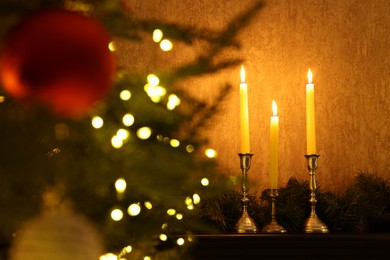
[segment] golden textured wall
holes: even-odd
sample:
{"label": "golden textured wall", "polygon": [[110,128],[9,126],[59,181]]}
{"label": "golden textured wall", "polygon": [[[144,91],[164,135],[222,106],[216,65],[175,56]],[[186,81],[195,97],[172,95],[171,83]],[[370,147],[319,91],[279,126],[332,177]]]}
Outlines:
{"label": "golden textured wall", "polygon": [[[308,67],[312,69],[314,76],[316,103],[317,150],[320,155],[317,182],[324,189],[341,190],[352,181],[354,175],[359,171],[375,172],[385,178],[390,179],[390,21],[390,0],[269,0],[254,22],[241,32],[242,49],[231,54],[244,58],[249,88],[249,102],[251,149],[254,154],[250,176],[259,189],[267,188],[268,180],[269,133],[269,117],[271,113],[271,102],[274,98],[278,104],[280,120],[280,144],[279,157],[280,185],[284,186],[291,176],[308,179],[304,155],[306,151],[305,130],[305,88]],[[239,67],[212,76],[187,82],[184,86],[196,97],[209,100],[217,95],[222,83],[227,82],[237,86],[223,104],[222,112],[215,117],[210,127],[204,134],[210,138],[211,145],[219,154],[218,161],[221,169],[240,175],[238,155],[239,147]],[[141,17],[154,17],[169,21],[218,29],[223,27],[232,17],[253,4],[251,0],[216,0],[212,1],[174,0],[129,1],[133,9],[133,15]],[[178,48],[156,61],[154,55],[159,51],[155,46],[146,53],[139,47],[122,46],[123,60],[128,67],[137,70],[152,71],[173,58],[176,63],[191,57],[191,53]]]}

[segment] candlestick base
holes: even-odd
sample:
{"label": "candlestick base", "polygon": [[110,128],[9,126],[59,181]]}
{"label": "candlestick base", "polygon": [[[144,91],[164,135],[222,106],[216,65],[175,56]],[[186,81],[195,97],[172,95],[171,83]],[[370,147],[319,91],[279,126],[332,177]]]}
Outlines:
{"label": "candlestick base", "polygon": [[329,231],[327,226],[316,216],[315,211],[313,215],[313,212],[312,212],[310,216],[306,221],[304,227],[304,232],[307,233],[328,233]]}
{"label": "candlestick base", "polygon": [[263,227],[262,232],[267,233],[285,233],[287,232],[284,227],[279,224],[275,219],[272,219],[270,223]]}
{"label": "candlestick base", "polygon": [[262,232],[267,233],[285,233],[287,232],[285,228],[277,222],[276,217],[276,204],[275,206],[276,199],[279,195],[278,193],[278,189],[269,189],[268,191],[269,195],[271,198],[271,218],[272,218],[270,223],[263,227]]}
{"label": "candlestick base", "polygon": [[252,218],[249,215],[246,210],[244,210],[242,215],[238,221],[236,225],[236,229],[238,233],[257,233],[258,229],[256,224]]}

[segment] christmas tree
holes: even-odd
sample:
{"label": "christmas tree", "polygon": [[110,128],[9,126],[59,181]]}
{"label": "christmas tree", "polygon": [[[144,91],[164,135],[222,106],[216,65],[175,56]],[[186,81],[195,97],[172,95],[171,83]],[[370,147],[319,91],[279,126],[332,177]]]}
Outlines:
{"label": "christmas tree", "polygon": [[[204,153],[208,143],[197,133],[218,110],[218,105],[229,91],[230,85],[221,86],[221,94],[211,105],[187,95],[180,82],[185,79],[213,73],[242,63],[241,59],[222,57],[225,52],[241,46],[236,36],[262,8],[262,2],[255,2],[250,9],[236,17],[221,31],[188,27],[156,20],[135,20],[129,14],[131,7],[127,1],[62,1],[38,0],[28,1],[2,1],[0,9],[2,58],[1,63],[2,85],[0,92],[0,155],[1,193],[0,240],[3,258],[7,256],[9,247],[15,247],[11,257],[18,259],[28,256],[30,260],[42,257],[39,251],[46,251],[44,255],[53,259],[64,259],[71,254],[73,260],[79,254],[86,256],[110,251],[125,259],[142,259],[158,255],[170,258],[181,253],[183,243],[188,245],[191,233],[212,231],[200,220],[197,210],[202,194],[215,192],[218,187],[209,188],[216,172],[212,149]],[[116,52],[117,45],[135,41],[141,47],[152,39],[166,51],[170,50],[172,42],[190,45],[200,42],[204,48],[194,59],[174,67],[163,68],[153,73],[131,71],[114,60],[122,54]],[[99,248],[94,229],[102,236],[103,252],[97,252]],[[90,238],[82,243],[79,236]],[[25,226],[27,220],[35,220]],[[67,243],[72,246],[60,247]]]}

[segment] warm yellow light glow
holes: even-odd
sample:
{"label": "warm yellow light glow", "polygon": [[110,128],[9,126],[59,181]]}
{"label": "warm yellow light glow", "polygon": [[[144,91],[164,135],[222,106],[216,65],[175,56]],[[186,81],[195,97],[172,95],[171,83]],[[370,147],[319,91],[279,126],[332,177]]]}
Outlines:
{"label": "warm yellow light glow", "polygon": [[240,73],[241,82],[244,83],[245,82],[245,78],[246,76],[244,66],[242,65]]}
{"label": "warm yellow light glow", "polygon": [[182,246],[185,242],[186,241],[182,238],[178,238],[177,240],[177,244],[180,246]]}
{"label": "warm yellow light glow", "polygon": [[119,129],[117,132],[116,136],[117,136],[123,140],[127,139],[128,138],[130,134],[128,130],[124,129]]}
{"label": "warm yellow light glow", "polygon": [[149,210],[153,209],[151,208],[153,207],[151,202],[150,201],[145,201],[144,204],[144,206]]}
{"label": "warm yellow light glow", "polygon": [[144,126],[146,127],[142,127],[137,130],[137,134],[138,138],[143,139],[143,140],[147,139],[151,136],[152,132],[151,128]]}
{"label": "warm yellow light glow", "polygon": [[127,184],[125,180],[126,179],[120,178],[115,182],[115,187],[118,193],[122,193],[125,192]]}
{"label": "warm yellow light glow", "polygon": [[101,128],[103,126],[104,122],[102,118],[98,116],[94,116],[92,119],[91,123],[94,128],[97,129]]}
{"label": "warm yellow light glow", "polygon": [[151,87],[154,87],[158,85],[159,83],[160,82],[158,77],[154,74],[149,74],[147,77],[147,81]]}
{"label": "warm yellow light glow", "polygon": [[217,157],[217,152],[213,149],[210,148],[205,150],[205,155],[209,158],[213,158]]}
{"label": "warm yellow light glow", "polygon": [[199,204],[201,199],[199,195],[195,193],[194,195],[193,193],[193,200],[194,204]]}
{"label": "warm yellow light glow", "polygon": [[153,91],[153,94],[156,96],[162,97],[163,96],[166,94],[166,90],[165,88],[160,86],[156,86]]}
{"label": "warm yellow light glow", "polygon": [[187,206],[192,205],[193,205],[193,202],[191,197],[186,197],[185,202],[185,203]]}
{"label": "warm yellow light glow", "polygon": [[132,250],[132,246],[128,245],[130,246],[126,246],[125,249],[126,253],[130,253]]}
{"label": "warm yellow light glow", "polygon": [[177,147],[181,144],[180,143],[177,139],[171,139],[170,141],[170,145],[173,147]]}
{"label": "warm yellow light glow", "polygon": [[157,87],[152,88],[150,92],[149,92],[151,97],[161,97],[165,95],[166,93],[166,89],[160,86],[155,86]]}
{"label": "warm yellow light glow", "polygon": [[100,256],[99,259],[100,260],[117,260],[117,256],[111,253],[107,253],[105,254]]}
{"label": "warm yellow light glow", "polygon": [[139,204],[140,203],[134,203],[132,204],[128,207],[127,212],[130,216],[135,216],[139,215],[140,211],[141,213],[141,208]]}
{"label": "warm yellow light glow", "polygon": [[0,103],[3,103],[5,101],[5,97],[4,96],[0,96]]}
{"label": "warm yellow light glow", "polygon": [[123,145],[123,139],[122,139],[119,137],[115,135],[116,136],[113,136],[111,140],[111,144],[114,148],[118,149],[122,147]]}
{"label": "warm yellow light glow", "polygon": [[174,94],[170,94],[172,95],[169,95],[168,99],[167,108],[168,110],[172,110],[177,106],[180,104],[180,99]]}
{"label": "warm yellow light glow", "polygon": [[176,217],[178,220],[182,220],[183,219],[183,215],[179,213],[177,215],[176,213]]}
{"label": "warm yellow light glow", "polygon": [[161,98],[166,95],[166,90],[164,87],[160,86],[153,86],[149,84],[146,84],[144,88],[144,89],[153,102],[157,103],[160,102]]}
{"label": "warm yellow light glow", "polygon": [[124,115],[122,119],[123,124],[126,126],[130,126],[134,124],[134,120],[135,120],[133,115],[129,113],[128,113]]}
{"label": "warm yellow light glow", "polygon": [[159,134],[156,136],[156,137],[158,141],[162,142],[164,138],[163,135]]}
{"label": "warm yellow light glow", "polygon": [[120,93],[120,99],[124,100],[125,101],[129,100],[131,97],[131,92],[128,90],[122,90]]}
{"label": "warm yellow light glow", "polygon": [[172,42],[170,40],[166,39],[165,39],[161,41],[160,44],[160,48],[164,51],[168,51],[172,50],[173,46]]}
{"label": "warm yellow light glow", "polygon": [[152,96],[150,97],[153,102],[156,103],[160,102],[161,101],[161,97],[159,96]]}
{"label": "warm yellow light glow", "polygon": [[168,238],[166,234],[160,234],[159,237],[160,240],[163,241],[167,241]]}
{"label": "warm yellow light glow", "polygon": [[311,84],[312,83],[312,79],[313,75],[312,76],[312,72],[309,68],[308,73],[308,83]]}
{"label": "warm yellow light glow", "polygon": [[159,42],[160,42],[163,36],[163,32],[159,29],[155,29],[153,32],[153,36],[152,37],[154,42],[158,43]]}
{"label": "warm yellow light glow", "polygon": [[148,92],[150,88],[155,87],[151,85],[152,84],[146,83],[144,86],[144,91],[147,92]]}
{"label": "warm yellow light glow", "polygon": [[194,209],[194,205],[188,205],[187,208],[189,210],[193,210]]}
{"label": "warm yellow light glow", "polygon": [[123,218],[123,214],[122,210],[118,209],[115,209],[111,211],[111,218],[115,221],[119,221]]}
{"label": "warm yellow light glow", "polygon": [[172,216],[176,214],[176,210],[174,209],[168,209],[167,212],[168,215]]}
{"label": "warm yellow light glow", "polygon": [[111,52],[115,52],[117,50],[116,45],[114,41],[111,41],[108,46],[108,47]]}
{"label": "warm yellow light glow", "polygon": [[190,243],[191,242],[193,241],[193,237],[192,236],[188,236],[187,239]]}
{"label": "warm yellow light glow", "polygon": [[188,153],[192,153],[194,151],[195,147],[192,145],[188,145],[186,146],[186,150]]}
{"label": "warm yellow light glow", "polygon": [[208,186],[209,184],[209,180],[206,178],[202,178],[201,183],[203,186]]}
{"label": "warm yellow light glow", "polygon": [[168,228],[168,224],[166,223],[164,223],[161,228],[163,229],[163,230]]}
{"label": "warm yellow light glow", "polygon": [[277,116],[277,105],[274,99],[272,102],[272,107],[273,115],[276,116]]}
{"label": "warm yellow light glow", "polygon": [[151,260],[151,257],[147,256],[146,257],[145,255],[144,260]]}

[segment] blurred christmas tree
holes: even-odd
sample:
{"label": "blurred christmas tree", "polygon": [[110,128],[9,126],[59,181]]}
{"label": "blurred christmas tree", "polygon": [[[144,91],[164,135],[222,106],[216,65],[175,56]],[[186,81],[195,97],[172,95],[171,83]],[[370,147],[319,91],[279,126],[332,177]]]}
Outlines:
{"label": "blurred christmas tree", "polygon": [[[161,248],[169,248],[170,235],[187,234],[205,229],[196,214],[197,204],[202,193],[214,190],[207,187],[215,172],[215,162],[203,154],[202,150],[208,142],[198,135],[201,127],[217,112],[218,104],[229,91],[230,85],[222,87],[221,95],[211,105],[187,95],[184,88],[176,88],[181,80],[213,73],[229,67],[241,64],[242,60],[233,58],[225,59],[222,54],[240,46],[236,36],[252,19],[262,7],[262,2],[256,2],[245,12],[236,17],[221,31],[188,27],[156,20],[135,20],[128,13],[130,9],[127,1],[70,1],[40,0],[28,1],[2,0],[0,8],[2,58],[1,69],[3,87],[0,91],[0,159],[0,209],[0,241],[4,258],[16,232],[24,222],[46,212],[56,212],[60,230],[75,228],[66,224],[65,219],[78,219],[75,214],[62,214],[69,211],[86,216],[103,236],[105,249],[133,259],[156,255]],[[137,42],[140,46],[153,35],[156,42],[162,42],[158,36],[162,31],[168,50],[172,41],[190,45],[197,41],[205,46],[195,59],[176,67],[164,68],[154,74],[136,74],[119,67],[114,70],[115,45],[115,40]],[[34,232],[45,235],[57,223],[46,217],[41,217],[40,227],[43,222],[48,224]],[[99,21],[112,37],[110,42],[95,20]],[[101,51],[99,44],[111,47]],[[81,12],[83,18],[72,16]],[[68,10],[57,13],[56,8]],[[23,25],[12,30],[23,20]],[[110,79],[115,87],[110,88]],[[53,240],[49,234],[45,239]]]}

